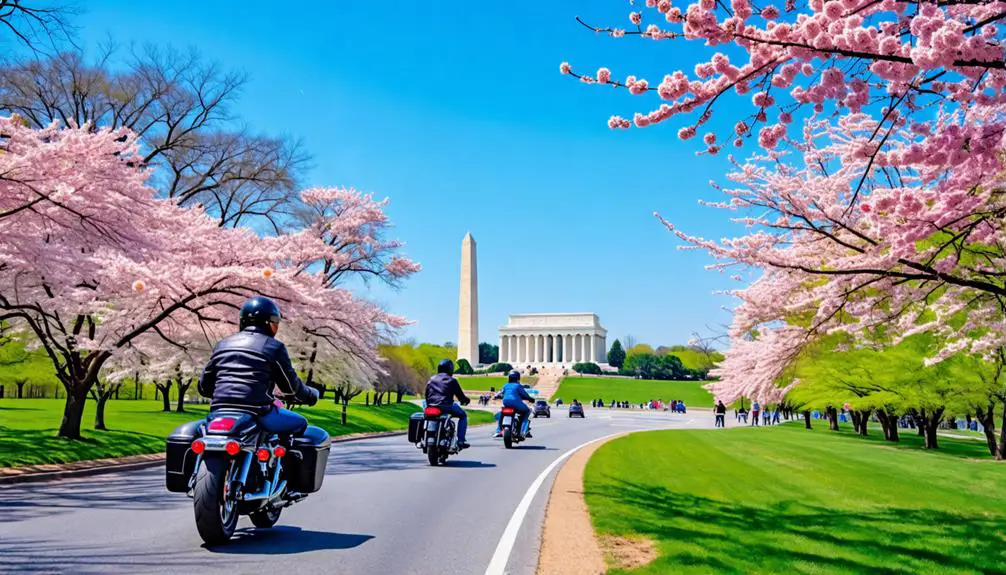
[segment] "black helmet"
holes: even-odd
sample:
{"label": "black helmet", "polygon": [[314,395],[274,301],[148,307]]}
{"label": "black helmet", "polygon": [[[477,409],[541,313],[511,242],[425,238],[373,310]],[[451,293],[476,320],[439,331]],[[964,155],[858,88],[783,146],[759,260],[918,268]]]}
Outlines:
{"label": "black helmet", "polygon": [[449,375],[453,375],[454,371],[454,365],[452,361],[448,359],[444,359],[439,362],[437,372]]}
{"label": "black helmet", "polygon": [[509,372],[508,377],[508,381],[511,382],[519,382],[520,380],[520,372],[516,370],[513,370]]}
{"label": "black helmet", "polygon": [[279,323],[281,318],[279,307],[270,299],[262,296],[255,296],[248,299],[243,305],[240,312],[240,329],[244,329],[250,326],[265,326],[270,323]]}

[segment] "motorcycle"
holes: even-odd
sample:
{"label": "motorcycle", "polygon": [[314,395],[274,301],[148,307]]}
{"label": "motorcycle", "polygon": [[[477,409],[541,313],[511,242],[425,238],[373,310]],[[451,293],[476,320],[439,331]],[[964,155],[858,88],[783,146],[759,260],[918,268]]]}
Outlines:
{"label": "motorcycle", "polygon": [[514,408],[510,407],[503,407],[501,411],[503,440],[506,449],[510,449],[513,445],[526,440],[527,438],[522,431],[522,426],[521,419]]}
{"label": "motorcycle", "polygon": [[453,416],[448,412],[439,407],[427,406],[423,412],[414,414],[410,417],[408,436],[409,441],[422,450],[427,456],[430,466],[436,466],[444,464],[450,455],[454,455],[462,451],[457,442],[456,427]]}
{"label": "motorcycle", "polygon": [[167,439],[166,484],[168,491],[185,493],[193,499],[196,529],[207,545],[225,544],[233,535],[240,515],[247,515],[256,528],[270,528],[278,522],[283,509],[303,499],[321,488],[331,445],[329,434],[319,427],[309,426],[300,436],[284,438],[263,429],[254,413],[235,409],[219,409],[210,413],[207,419],[188,423],[177,428]]}

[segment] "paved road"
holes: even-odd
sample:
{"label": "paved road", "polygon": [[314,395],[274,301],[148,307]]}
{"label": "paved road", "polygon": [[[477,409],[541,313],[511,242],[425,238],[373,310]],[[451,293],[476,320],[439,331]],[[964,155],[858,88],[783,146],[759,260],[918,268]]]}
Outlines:
{"label": "paved road", "polygon": [[[534,420],[534,439],[513,450],[505,450],[499,440],[489,439],[489,428],[473,428],[468,435],[473,447],[439,468],[428,467],[424,455],[402,436],[334,444],[323,490],[285,511],[276,529],[256,531],[244,517],[230,545],[210,549],[203,547],[194,527],[190,498],[164,491],[162,468],[48,483],[0,487],[0,572],[71,573],[176,573],[201,572],[255,573],[438,574],[484,574],[514,510],[536,477],[562,454],[594,438],[632,430],[712,426],[709,412],[680,415],[640,412],[630,413],[588,409],[588,419],[567,419],[565,412],[554,408],[556,418]],[[536,564],[545,502],[554,471],[534,497],[507,565],[508,574],[533,575]]]}

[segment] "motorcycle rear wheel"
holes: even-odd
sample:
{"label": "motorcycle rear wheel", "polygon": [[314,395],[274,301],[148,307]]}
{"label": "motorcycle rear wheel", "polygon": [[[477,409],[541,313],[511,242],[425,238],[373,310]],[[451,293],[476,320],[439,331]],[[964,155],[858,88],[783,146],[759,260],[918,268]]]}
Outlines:
{"label": "motorcycle rear wheel", "polygon": [[513,437],[511,428],[509,426],[503,429],[503,441],[505,448],[509,449],[512,448],[513,442]]}
{"label": "motorcycle rear wheel", "polygon": [[232,500],[228,480],[228,473],[231,462],[220,457],[205,458],[198,473],[193,496],[195,520],[198,533],[207,545],[225,544],[233,535],[237,525],[239,514],[236,501]]}
{"label": "motorcycle rear wheel", "polygon": [[428,446],[427,451],[428,459],[430,466],[438,466],[440,462],[439,448],[436,444]]}

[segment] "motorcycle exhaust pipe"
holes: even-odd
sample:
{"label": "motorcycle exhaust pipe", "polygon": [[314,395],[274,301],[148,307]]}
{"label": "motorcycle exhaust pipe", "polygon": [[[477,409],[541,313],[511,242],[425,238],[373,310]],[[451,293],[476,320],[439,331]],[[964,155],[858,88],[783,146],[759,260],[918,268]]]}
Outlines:
{"label": "motorcycle exhaust pipe", "polygon": [[[286,481],[279,482],[279,477],[281,466],[281,462],[277,461],[274,471],[272,479],[266,481],[261,491],[244,495],[243,501],[252,501],[268,499],[272,499],[277,493],[281,492],[281,488],[285,489]],[[276,489],[272,488],[276,484]]]}

